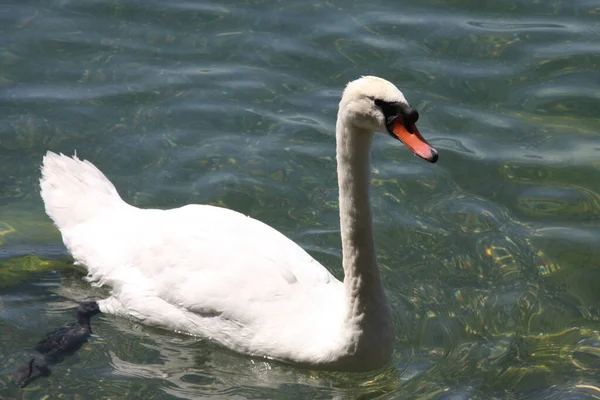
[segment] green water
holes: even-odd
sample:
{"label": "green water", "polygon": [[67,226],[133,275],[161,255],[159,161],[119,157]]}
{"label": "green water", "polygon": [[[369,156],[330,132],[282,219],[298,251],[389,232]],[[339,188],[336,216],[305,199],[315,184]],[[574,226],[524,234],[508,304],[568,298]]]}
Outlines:
{"label": "green water", "polygon": [[[0,398],[131,399],[217,398],[549,399],[599,399],[600,393],[600,333],[600,136],[598,131],[600,99],[600,0],[478,1],[438,0],[308,1],[52,0],[44,1],[4,0],[0,5]],[[386,135],[377,135],[373,149],[373,205],[379,262],[395,314],[398,341],[390,367],[362,375],[308,371],[235,354],[206,341],[200,341],[104,314],[95,319],[94,336],[80,352],[54,368],[52,376],[19,391],[11,381],[11,373],[25,361],[42,334],[73,319],[77,300],[106,297],[107,289],[91,287],[70,264],[58,233],[44,214],[37,184],[41,157],[49,149],[88,158],[107,174],[126,201],[141,207],[173,207],[195,202],[223,205],[265,221],[293,238],[340,278],[341,270],[334,145],[335,113],[344,83],[366,73],[381,76],[395,82],[420,114],[419,130],[440,151],[440,161],[433,165],[418,159]]]}

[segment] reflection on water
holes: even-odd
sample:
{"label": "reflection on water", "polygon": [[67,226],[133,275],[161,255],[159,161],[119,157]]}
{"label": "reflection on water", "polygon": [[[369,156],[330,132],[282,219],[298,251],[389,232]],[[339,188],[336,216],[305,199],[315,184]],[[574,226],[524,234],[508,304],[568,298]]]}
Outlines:
{"label": "reflection on water", "polygon": [[[62,0],[45,2],[13,1],[0,5],[0,267],[0,398],[194,398],[210,396],[244,398],[589,399],[600,397],[600,278],[598,242],[600,175],[598,128],[599,3],[594,1],[405,1],[402,5],[384,0],[369,3],[330,1],[276,3],[253,0],[239,2]],[[396,82],[420,114],[419,128],[441,153],[436,166],[421,162],[383,135],[374,138],[373,203],[379,262],[395,314],[397,340],[393,363],[383,370],[360,375],[312,371],[237,355],[206,341],[196,340],[109,316],[98,316],[93,336],[81,351],[54,368],[52,376],[20,391],[10,381],[12,373],[25,362],[42,334],[73,319],[77,301],[105,297],[108,289],[90,286],[70,263],[57,232],[44,214],[38,192],[39,164],[46,149],[78,154],[92,161],[108,175],[128,202],[143,207],[172,207],[194,202],[228,206],[271,224],[301,244],[340,278],[341,269],[333,136],[337,103],[344,84],[362,74],[380,75]]]}

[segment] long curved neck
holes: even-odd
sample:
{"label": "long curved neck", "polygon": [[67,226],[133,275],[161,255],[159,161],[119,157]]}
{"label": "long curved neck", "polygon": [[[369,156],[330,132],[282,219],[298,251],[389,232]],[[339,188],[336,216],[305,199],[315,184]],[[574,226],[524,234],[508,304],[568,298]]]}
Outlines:
{"label": "long curved neck", "polygon": [[339,112],[336,128],[337,156],[337,169],[339,185],[339,201],[344,277],[346,304],[345,322],[357,327],[360,335],[379,337],[393,334],[393,326],[390,309],[385,294],[376,260],[370,203],[370,151],[373,132],[360,131],[352,125],[347,124],[342,111]]}

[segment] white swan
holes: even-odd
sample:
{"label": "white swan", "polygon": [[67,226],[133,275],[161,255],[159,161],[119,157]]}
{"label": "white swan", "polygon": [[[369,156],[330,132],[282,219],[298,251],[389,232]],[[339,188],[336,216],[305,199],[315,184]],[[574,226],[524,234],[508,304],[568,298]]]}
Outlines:
{"label": "white swan", "polygon": [[299,246],[282,234],[261,222],[234,211],[207,205],[190,205],[170,210],[140,209],[127,204],[121,199],[112,183],[90,162],[48,152],[42,164],[41,193],[46,211],[61,232],[64,243],[78,264],[87,267],[90,279],[112,287],[111,297],[97,302],[102,312],[136,319],[144,323],[211,339],[238,352],[316,367],[352,371],[363,371],[383,366],[391,357],[394,339],[393,321],[376,262],[369,198],[370,148],[374,131],[388,132],[402,141],[416,154],[431,162],[437,161],[437,153],[420,135],[415,125],[418,116],[395,86],[384,79],[366,76],[349,83],[340,102],[336,127],[337,155],[344,281],[340,282]]}

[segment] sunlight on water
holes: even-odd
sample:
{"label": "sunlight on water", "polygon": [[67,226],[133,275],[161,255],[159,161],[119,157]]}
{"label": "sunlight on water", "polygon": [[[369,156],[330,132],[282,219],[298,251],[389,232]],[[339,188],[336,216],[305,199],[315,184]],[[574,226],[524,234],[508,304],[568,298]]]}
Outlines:
{"label": "sunlight on water", "polygon": [[[48,2],[10,1],[0,5],[0,253],[0,398],[67,398],[188,399],[212,396],[227,398],[585,399],[600,398],[599,191],[600,172],[597,111],[600,105],[597,87],[600,58],[600,3],[593,1],[492,2],[437,0],[397,2],[379,0],[374,2],[160,1],[61,0]],[[44,213],[38,189],[39,165],[45,150],[76,153],[97,165],[115,184],[123,198],[136,206],[164,208],[206,202],[231,208],[267,222],[295,240],[338,276],[342,277],[334,146],[335,112],[345,82],[367,73],[382,76],[397,84],[420,114],[419,129],[441,153],[436,165],[424,163],[382,134],[373,144],[373,202],[378,258],[394,313],[397,337],[393,363],[382,370],[360,375],[311,371],[231,353],[210,342],[144,326],[126,319],[103,315],[94,320],[94,334],[77,354],[54,368],[51,376],[19,390],[11,378],[26,363],[43,334],[73,319],[77,301],[106,297],[108,289],[91,286],[69,260],[59,234]]]}

